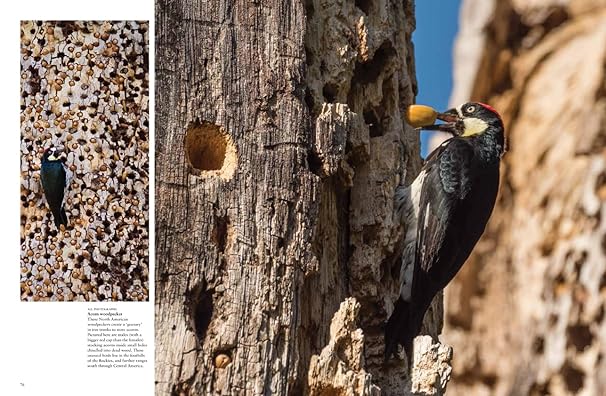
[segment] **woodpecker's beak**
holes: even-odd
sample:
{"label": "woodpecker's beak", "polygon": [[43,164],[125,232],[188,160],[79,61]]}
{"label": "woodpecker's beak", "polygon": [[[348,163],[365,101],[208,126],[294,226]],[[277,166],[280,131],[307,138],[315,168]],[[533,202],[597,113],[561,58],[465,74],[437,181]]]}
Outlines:
{"label": "woodpecker's beak", "polygon": [[450,133],[456,136],[461,135],[464,129],[464,126],[462,118],[459,115],[456,109],[452,108],[442,113],[438,113],[437,118],[445,123],[431,125],[423,128],[423,129],[428,130],[436,130],[445,132]]}
{"label": "woodpecker's beak", "polygon": [[456,109],[452,108],[454,109],[450,109],[443,113],[438,113],[437,118],[445,122],[450,123],[455,123],[460,120],[460,117]]}

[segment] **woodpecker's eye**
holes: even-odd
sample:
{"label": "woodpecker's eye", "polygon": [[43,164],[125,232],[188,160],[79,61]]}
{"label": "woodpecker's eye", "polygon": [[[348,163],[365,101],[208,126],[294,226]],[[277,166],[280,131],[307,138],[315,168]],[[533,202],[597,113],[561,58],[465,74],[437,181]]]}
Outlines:
{"label": "woodpecker's eye", "polygon": [[467,113],[473,113],[476,109],[476,107],[472,105],[469,106],[465,109]]}

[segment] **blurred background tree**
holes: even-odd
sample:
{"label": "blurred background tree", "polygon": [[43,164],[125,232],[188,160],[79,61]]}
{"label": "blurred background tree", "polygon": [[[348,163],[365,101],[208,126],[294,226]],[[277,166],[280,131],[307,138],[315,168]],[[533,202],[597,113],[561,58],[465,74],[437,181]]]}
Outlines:
{"label": "blurred background tree", "polygon": [[606,395],[606,322],[604,317],[606,289],[606,1],[572,0],[568,1],[464,0],[455,52],[455,83],[451,101],[458,103],[471,99],[490,103],[502,113],[508,133],[510,151],[504,156],[500,197],[483,238],[457,278],[447,289],[445,342],[454,346],[453,380],[448,393],[470,395]]}

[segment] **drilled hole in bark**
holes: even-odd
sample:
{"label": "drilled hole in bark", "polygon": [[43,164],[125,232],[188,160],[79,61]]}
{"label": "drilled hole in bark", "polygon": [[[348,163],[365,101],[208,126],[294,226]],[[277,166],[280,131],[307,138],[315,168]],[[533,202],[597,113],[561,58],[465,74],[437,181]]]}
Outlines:
{"label": "drilled hole in bark", "polygon": [[368,125],[370,137],[378,137],[383,135],[383,129],[380,122],[377,117],[373,110],[368,110],[363,113],[363,116],[366,124]]}
{"label": "drilled hole in bark", "polygon": [[549,10],[549,14],[543,22],[541,27],[547,31],[547,32],[554,29],[562,24],[570,18],[570,16],[567,11],[565,7],[553,7]]}
{"label": "drilled hole in bark", "polygon": [[177,383],[173,385],[173,387],[171,391],[171,396],[177,396],[190,395],[191,393],[190,387],[191,387],[190,381],[177,382]]}
{"label": "drilled hole in bark", "polygon": [[588,253],[586,250],[582,250],[579,255],[574,262],[574,272],[578,279],[578,275],[579,275],[584,263],[587,261]]}
{"label": "drilled hole in bark", "polygon": [[191,166],[196,174],[203,174],[216,175],[226,178],[231,178],[234,172],[237,163],[236,150],[231,138],[223,129],[216,125],[206,122],[196,123],[188,128],[185,138],[185,149],[187,158]]}
{"label": "drilled hole in bark", "polygon": [[486,374],[481,377],[481,381],[489,388],[494,388],[494,387],[496,383],[497,379],[496,375],[494,375]]}
{"label": "drilled hole in bark", "polygon": [[563,274],[559,273],[555,278],[553,282],[552,290],[554,295],[557,296],[559,295],[567,289],[567,283],[565,278]]}
{"label": "drilled hole in bark", "polygon": [[546,383],[539,383],[537,382],[533,384],[532,385],[529,390],[529,396],[540,396],[549,395],[549,383],[545,384]]}
{"label": "drilled hole in bark", "polygon": [[580,370],[569,362],[566,362],[562,368],[561,373],[565,383],[568,390],[574,394],[576,394],[583,386],[585,374]]}
{"label": "drilled hole in bark", "polygon": [[306,16],[308,21],[313,18],[315,10],[314,8],[313,1],[314,0],[306,0],[305,3]]}
{"label": "drilled hole in bark", "polygon": [[601,323],[604,318],[605,311],[604,306],[605,305],[601,305],[595,317],[595,321],[598,323]]}
{"label": "drilled hole in bark", "polygon": [[326,103],[334,103],[337,96],[338,90],[335,84],[328,83],[324,85],[323,90],[323,95]]}
{"label": "drilled hole in bark", "polygon": [[390,42],[386,41],[377,50],[371,60],[365,63],[357,62],[354,70],[354,74],[352,79],[352,83],[363,84],[370,83],[376,81],[378,77],[388,63],[391,62],[391,58],[396,54]]}
{"label": "drilled hole in bark", "polygon": [[219,128],[213,125],[206,124],[198,128],[190,129],[187,134],[186,139],[186,148],[189,160],[194,168],[202,170],[219,170],[223,165],[226,153],[226,139],[220,132]]}
{"label": "drilled hole in bark", "polygon": [[355,3],[356,7],[357,7],[367,15],[369,15],[369,12],[371,8],[373,1],[371,0],[356,0]]}
{"label": "drilled hole in bark", "polygon": [[322,160],[321,160],[316,152],[312,150],[308,151],[307,159],[308,167],[311,172],[316,175],[321,176],[322,176]]}
{"label": "drilled hole in bark", "polygon": [[545,341],[543,337],[539,336],[540,337],[535,337],[535,338],[532,345],[532,349],[535,354],[542,354],[544,351],[544,345]]}
{"label": "drilled hole in bark", "polygon": [[602,199],[606,198],[606,172],[601,172],[596,179],[595,186],[595,190],[598,197]]}
{"label": "drilled hole in bark", "polygon": [[581,352],[585,350],[589,346],[590,346],[593,340],[593,336],[590,329],[588,325],[584,324],[576,324],[567,328],[567,333],[568,343],[576,348],[577,351]]}
{"label": "drilled hole in bark", "polygon": [[200,343],[202,343],[206,334],[207,330],[212,318],[214,309],[213,302],[213,290],[207,289],[205,284],[203,281],[202,283],[193,288],[190,292],[190,311],[194,329],[197,338]]}
{"label": "drilled hole in bark", "polygon": [[215,223],[212,231],[211,238],[213,242],[217,247],[220,252],[224,253],[227,239],[229,220],[228,216],[215,216]]}
{"label": "drilled hole in bark", "polygon": [[312,94],[309,88],[305,94],[304,100],[310,113],[311,114],[315,114],[314,105],[314,99]]}

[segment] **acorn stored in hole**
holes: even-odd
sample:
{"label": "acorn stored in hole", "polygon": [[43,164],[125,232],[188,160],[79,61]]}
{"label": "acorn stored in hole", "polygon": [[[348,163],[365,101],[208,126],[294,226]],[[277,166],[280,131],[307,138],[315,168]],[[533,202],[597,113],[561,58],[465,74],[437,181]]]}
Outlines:
{"label": "acorn stored in hole", "polygon": [[220,368],[225,368],[230,362],[231,364],[231,359],[228,355],[221,353],[220,353],[216,355],[215,360],[215,367]]}

